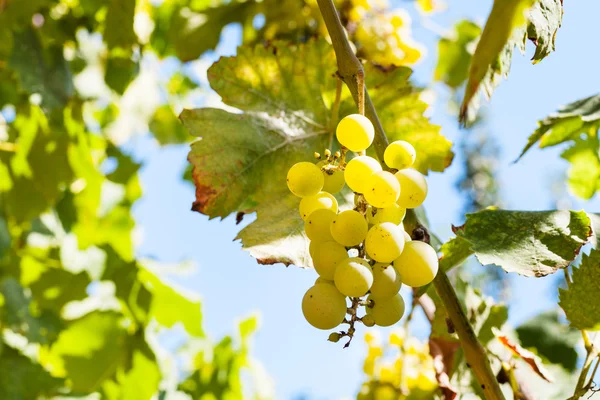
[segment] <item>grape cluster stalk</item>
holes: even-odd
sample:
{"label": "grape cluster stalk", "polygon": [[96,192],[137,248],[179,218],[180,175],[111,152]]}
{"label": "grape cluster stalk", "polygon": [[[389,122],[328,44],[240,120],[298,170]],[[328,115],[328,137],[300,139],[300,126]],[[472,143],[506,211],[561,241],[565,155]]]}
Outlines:
{"label": "grape cluster stalk", "polygon": [[[384,161],[391,170],[384,170],[378,160],[363,154],[374,140],[374,128],[369,119],[360,114],[351,114],[341,120],[336,129],[336,136],[342,150],[333,154],[326,149],[323,157],[316,152],[317,163],[305,161],[294,164],[287,173],[287,185],[292,193],[301,198],[299,212],[305,224],[305,232],[310,241],[309,251],[315,270],[319,276],[315,283],[306,293],[302,301],[302,311],[307,321],[317,329],[330,330],[347,323],[349,328],[329,335],[329,341],[337,342],[343,337],[348,337],[347,348],[355,332],[355,324],[359,322],[368,327],[394,325],[402,318],[406,305],[399,292],[402,286],[419,287],[429,284],[438,272],[437,252],[427,243],[412,240],[402,224],[407,210],[420,206],[427,196],[428,187],[425,177],[412,167],[417,155],[413,146],[405,141],[392,142],[385,150]],[[355,193],[353,208],[340,209],[335,194],[343,190],[346,185]],[[356,154],[346,163],[349,151]]]}

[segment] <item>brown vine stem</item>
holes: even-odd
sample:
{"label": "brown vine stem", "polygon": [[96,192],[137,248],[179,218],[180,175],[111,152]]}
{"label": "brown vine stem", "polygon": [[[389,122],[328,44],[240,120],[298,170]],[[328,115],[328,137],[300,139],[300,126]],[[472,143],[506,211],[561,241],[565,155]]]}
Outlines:
{"label": "brown vine stem", "polygon": [[[364,113],[374,125],[375,131],[374,147],[379,160],[383,165],[383,155],[388,143],[387,138],[364,83],[364,70],[363,66],[354,53],[347,38],[334,4],[332,0],[317,0],[323,18],[331,38],[336,56],[338,68],[338,75],[344,82],[350,91],[357,105],[361,105],[364,100]],[[455,292],[447,276],[444,271],[439,271],[434,282],[435,287],[446,308],[448,315],[455,327],[465,354],[466,360],[471,367],[484,393],[487,400],[499,400],[504,398],[486,355],[484,349],[479,342],[462,309]],[[363,85],[358,84],[362,81]]]}

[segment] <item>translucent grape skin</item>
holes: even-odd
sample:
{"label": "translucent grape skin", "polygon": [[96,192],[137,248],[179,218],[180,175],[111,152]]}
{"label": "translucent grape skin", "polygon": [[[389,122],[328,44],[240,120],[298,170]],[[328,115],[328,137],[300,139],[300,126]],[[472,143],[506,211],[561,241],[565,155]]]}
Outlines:
{"label": "translucent grape skin", "polygon": [[383,222],[385,223],[375,225],[369,229],[365,241],[365,248],[368,255],[375,261],[383,263],[391,263],[400,256],[404,248],[404,232],[403,228],[390,222]]}
{"label": "translucent grape skin", "polygon": [[288,187],[293,194],[300,197],[314,196],[322,190],[324,183],[324,178],[320,169],[315,165],[309,162],[300,162],[293,165],[289,170],[287,174],[287,183]]}
{"label": "translucent grape skin", "polygon": [[381,299],[390,298],[399,292],[402,282],[399,275],[393,266],[387,263],[375,263],[372,268],[374,280],[370,290],[372,298]]}
{"label": "translucent grape skin", "polygon": [[390,207],[395,204],[401,194],[401,188],[398,179],[391,173],[387,171],[380,171],[373,174],[369,177],[363,193],[368,203],[373,206],[379,208],[383,208]]}
{"label": "translucent grape skin", "polygon": [[315,270],[321,277],[327,280],[333,280],[336,267],[338,263],[348,258],[349,258],[348,254],[344,246],[341,245],[334,241],[329,241],[320,243],[315,247],[313,256],[312,257]]}
{"label": "translucent grape skin", "polygon": [[321,283],[313,285],[305,294],[302,301],[302,310],[305,318],[310,324],[316,328],[324,330],[332,329],[339,325],[344,319],[347,309],[345,297],[338,291],[334,285]]}
{"label": "translucent grape skin", "polygon": [[368,156],[357,156],[348,162],[345,168],[344,175],[346,183],[354,192],[363,193],[370,177],[374,173],[382,171],[382,167],[376,159]]}
{"label": "translucent grape skin", "polygon": [[343,118],[338,124],[336,130],[336,136],[340,144],[345,147],[354,152],[359,152],[368,148],[371,144],[374,138],[374,128],[370,120],[366,117],[360,114],[352,114]]}
{"label": "translucent grape skin", "polygon": [[411,241],[412,241],[412,239],[410,235],[405,231],[404,232],[405,244]]}
{"label": "translucent grape skin", "polygon": [[411,167],[414,163],[416,159],[416,152],[413,146],[409,143],[405,141],[399,140],[400,141],[395,141],[389,144],[384,153],[384,162],[388,167],[400,170]]}
{"label": "translucent grape skin", "polygon": [[364,217],[358,212],[354,210],[347,210],[342,212],[333,218],[330,228],[331,235],[335,241],[344,246],[349,247],[359,245],[365,238],[368,231],[368,225]]}
{"label": "translucent grape skin", "polygon": [[304,226],[306,234],[311,241],[320,242],[324,242],[333,240],[330,227],[332,222],[336,217],[336,214],[332,211],[328,209],[315,210],[306,220]]}
{"label": "translucent grape skin", "polygon": [[439,265],[438,258],[435,250],[430,245],[420,241],[412,241],[405,244],[405,248],[399,258],[394,261],[394,267],[400,275],[402,282],[407,285],[413,287],[420,287],[429,284],[435,277],[438,271]]}
{"label": "translucent grape skin", "polygon": [[[327,192],[331,194],[335,194],[341,191],[345,185],[344,172],[338,169],[339,170],[335,170],[331,173],[324,171],[322,171],[324,178],[324,185],[322,191]],[[326,163],[325,161],[321,161],[315,165],[321,169]]]}
{"label": "translucent grape skin", "polygon": [[390,222],[399,225],[403,220],[406,214],[406,209],[403,208],[394,203],[392,206],[384,208],[377,208],[370,206],[367,209],[366,214],[368,223],[373,225],[385,222]]}
{"label": "translucent grape skin", "polygon": [[309,217],[311,213],[319,209],[328,209],[337,214],[338,208],[338,203],[334,196],[329,193],[322,191],[313,196],[309,196],[305,197],[300,201],[299,210],[301,216],[304,221]]}
{"label": "translucent grape skin", "polygon": [[375,324],[382,327],[390,326],[396,324],[403,316],[405,309],[405,304],[401,295],[398,293],[387,299],[375,298],[371,295],[367,298],[367,301],[373,300],[373,307],[366,307],[366,313],[374,318]]}
{"label": "translucent grape skin", "polygon": [[402,188],[397,203],[401,207],[409,209],[415,208],[421,205],[424,201],[427,195],[428,187],[425,177],[419,172],[413,169],[405,169],[397,172],[395,175]]}
{"label": "translucent grape skin", "polygon": [[341,293],[349,297],[360,297],[365,295],[371,287],[373,282],[373,275],[371,267],[363,258],[353,257],[342,261],[337,266],[335,271],[334,280],[335,285]]}

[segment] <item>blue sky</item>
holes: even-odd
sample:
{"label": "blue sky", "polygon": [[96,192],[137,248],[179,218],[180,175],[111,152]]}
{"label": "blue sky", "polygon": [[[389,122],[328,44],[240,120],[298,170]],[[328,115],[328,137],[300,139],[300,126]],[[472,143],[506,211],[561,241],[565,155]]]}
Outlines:
{"label": "blue sky", "polygon": [[[255,339],[253,355],[261,361],[275,381],[277,398],[288,399],[307,393],[311,399],[329,399],[350,398],[355,394],[363,378],[361,361],[364,355],[364,344],[357,339],[349,349],[326,342],[327,333],[312,328],[303,320],[300,305],[303,294],[316,278],[315,272],[292,267],[258,265],[233,239],[240,228],[231,216],[223,221],[213,220],[189,210],[194,197],[193,189],[179,178],[186,164],[187,146],[158,147],[151,138],[137,138],[134,144],[136,158],[145,161],[141,174],[145,195],[135,207],[135,217],[143,232],[143,242],[138,250],[139,256],[152,257],[165,262],[193,261],[199,266],[196,273],[178,282],[202,296],[206,331],[214,338],[231,333],[235,319],[260,311],[261,327]],[[566,2],[563,26],[557,36],[557,52],[537,65],[530,65],[531,45],[526,56],[515,55],[509,80],[502,83],[488,106],[489,130],[501,147],[502,154],[499,169],[502,196],[507,208],[529,210],[553,208],[551,185],[563,173],[568,163],[559,158],[560,149],[532,150],[519,164],[512,164],[539,120],[563,104],[596,93],[600,87],[600,76],[597,72],[600,59],[594,27],[600,14],[600,2]],[[425,204],[433,230],[444,239],[451,236],[450,225],[462,223],[460,194],[453,187],[461,171],[461,158],[459,155],[445,174],[432,174],[429,179],[430,192]],[[554,278],[532,279],[512,277],[512,296],[510,301],[511,323],[518,324],[541,311],[555,306]],[[430,84],[436,57],[437,33],[420,26],[419,17],[407,1],[395,1],[396,5],[408,7],[413,19],[413,37],[428,48],[428,56],[415,67],[414,81],[423,85]],[[483,23],[492,1],[451,1],[447,11],[432,17],[436,24],[448,30],[459,19],[470,18]],[[446,113],[447,92],[437,84],[438,99],[431,119],[443,127],[442,133],[455,142],[467,132],[459,131],[456,119]],[[239,39],[239,29],[231,27],[226,30],[217,52],[208,58],[233,54]],[[571,197],[573,209],[598,210],[599,201],[580,202]],[[417,322],[415,333],[423,338],[427,333],[426,324]]]}

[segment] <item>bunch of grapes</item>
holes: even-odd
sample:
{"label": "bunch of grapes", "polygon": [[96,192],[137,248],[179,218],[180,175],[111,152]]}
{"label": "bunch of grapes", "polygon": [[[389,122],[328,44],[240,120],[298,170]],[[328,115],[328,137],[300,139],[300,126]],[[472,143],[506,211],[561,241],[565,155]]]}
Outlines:
{"label": "bunch of grapes", "polygon": [[[345,322],[350,325],[347,331],[332,333],[329,338],[336,343],[343,335],[352,338],[355,331],[354,324],[360,322],[367,326],[390,326],[398,322],[404,313],[405,305],[399,292],[402,284],[417,288],[431,282],[439,269],[436,251],[426,243],[412,240],[402,227],[406,210],[421,205],[427,194],[427,183],[423,175],[410,167],[415,163],[416,153],[412,145],[404,141],[392,142],[385,151],[384,162],[390,170],[384,170],[378,160],[363,154],[374,140],[374,129],[369,119],[359,114],[352,114],[342,119],[337,126],[336,136],[343,149],[332,155],[328,149],[325,153],[325,159],[318,162],[299,162],[291,167],[287,175],[287,184],[292,193],[302,198],[298,207],[305,224],[305,232],[310,241],[310,254],[319,277],[303,298],[302,309],[306,320],[317,329],[330,330]],[[354,209],[338,210],[338,202],[333,195],[341,191],[347,185],[355,194]],[[347,162],[345,161],[348,150],[359,154]],[[363,306],[365,315],[358,317],[358,311]]]}

